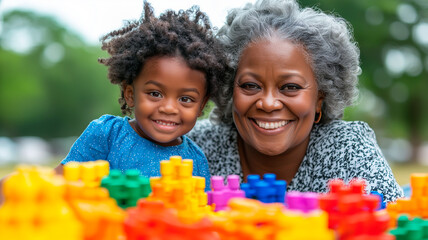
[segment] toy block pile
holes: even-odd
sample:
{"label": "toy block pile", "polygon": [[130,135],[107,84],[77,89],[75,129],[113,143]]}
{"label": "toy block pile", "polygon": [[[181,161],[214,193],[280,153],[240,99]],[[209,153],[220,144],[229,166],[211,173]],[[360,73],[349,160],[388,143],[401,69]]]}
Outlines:
{"label": "toy block pile", "polygon": [[102,179],[109,174],[109,163],[104,160],[95,160],[97,161],[81,162],[76,162],[72,161],[67,163],[63,166],[63,174],[65,179],[70,182],[80,181],[84,183],[85,186],[92,187],[99,187]]}
{"label": "toy block pile", "polygon": [[286,182],[283,180],[276,180],[276,175],[271,173],[263,174],[263,179],[260,179],[260,175],[247,175],[247,183],[241,184],[241,189],[244,191],[247,198],[256,199],[264,203],[273,203],[275,202],[284,203],[285,199],[286,186]]}
{"label": "toy block pile", "polygon": [[245,198],[232,198],[228,203],[228,210],[218,212],[219,214],[209,216],[210,220],[213,222],[215,231],[217,232],[222,240],[238,240],[242,239],[251,240],[277,239],[300,240],[308,240],[312,239],[327,240],[334,240],[334,232],[328,228],[327,216],[325,212],[319,211],[315,211],[310,214],[306,214],[299,212],[286,210],[284,205],[280,203],[263,203],[257,200]]}
{"label": "toy block pile", "polygon": [[399,199],[394,203],[389,203],[386,207],[388,212],[391,217],[390,227],[395,227],[396,225],[397,219],[400,215],[405,214],[412,218],[417,217],[424,218],[424,219],[428,218],[428,174],[418,173],[414,173],[410,175],[411,194],[410,198],[403,198]]}
{"label": "toy block pile", "polygon": [[232,198],[239,197],[245,198],[245,192],[239,189],[240,183],[240,179],[238,175],[229,175],[227,178],[227,183],[225,186],[223,177],[219,176],[215,176],[211,177],[211,181],[212,191],[207,191],[208,199],[208,205],[214,205],[215,209],[213,210],[216,211],[225,210],[227,206],[228,201]]}
{"label": "toy block pile", "polygon": [[130,169],[124,172],[126,173],[122,175],[121,170],[113,169],[107,177],[103,178],[101,182],[101,186],[107,189],[109,193],[112,198],[116,199],[118,205],[122,208],[126,208],[136,206],[139,199],[148,197],[151,192],[150,183],[149,178],[140,176],[140,171],[136,169]]}
{"label": "toy block pile", "polygon": [[124,222],[124,226],[127,238],[127,240],[156,240],[163,239],[186,240],[219,240],[218,235],[213,230],[212,224],[208,219],[204,218],[195,223],[187,224],[183,223],[179,218],[176,209],[166,207],[162,201],[148,201],[145,199],[141,199],[138,203],[137,207],[127,208],[127,217]]}
{"label": "toy block pile", "polygon": [[167,208],[173,208],[178,210],[179,217],[183,222],[192,223],[198,221],[207,214],[213,212],[211,206],[207,205],[208,202],[207,193],[205,193],[205,178],[197,176],[192,176],[193,166],[193,161],[188,159],[183,159],[179,156],[171,156],[169,160],[161,160],[160,167],[161,177],[150,177],[150,184],[153,192],[146,199],[149,201],[162,201]]}
{"label": "toy block pile", "polygon": [[397,224],[397,228],[390,230],[390,233],[395,236],[395,240],[424,240],[428,239],[428,220],[424,220],[418,217],[416,217],[411,220],[409,219],[407,215],[402,215],[398,217]]}
{"label": "toy block pile", "polygon": [[386,211],[377,211],[380,204],[380,198],[376,195],[368,195],[364,193],[365,182],[362,180],[353,180],[347,185],[340,179],[329,180],[330,191],[328,193],[319,195],[319,202],[320,208],[328,213],[329,217],[329,228],[336,230],[340,240],[371,239],[394,239],[391,235],[386,233],[390,218]]}
{"label": "toy block pile", "polygon": [[83,240],[83,225],[78,219],[76,215],[65,199],[66,190],[64,177],[55,175],[54,170],[40,167],[18,166],[17,171],[5,180],[3,187],[5,202],[0,208],[0,239],[7,239],[22,240],[35,239],[39,240],[46,239]]}
{"label": "toy block pile", "polygon": [[277,180],[275,174],[265,174],[262,179],[257,175],[249,175],[246,183],[241,183],[238,175],[228,175],[226,185],[222,176],[212,176],[211,181],[211,191],[206,191],[205,178],[193,176],[193,161],[172,155],[169,160],[163,160],[160,164],[161,177],[143,178],[138,170],[127,170],[124,175],[120,170],[109,170],[108,162],[101,160],[81,163],[71,162],[64,165],[64,176],[55,175],[53,169],[23,166],[5,180],[3,188],[5,202],[0,208],[0,239],[23,239],[50,240],[56,239],[75,240],[150,240],[167,239],[184,240],[188,239],[205,240],[260,240],[265,239],[310,240],[314,239],[323,240],[428,240],[428,220],[422,220],[428,217],[428,174],[413,174],[411,178],[412,194],[410,198],[399,199],[394,203],[387,204],[386,209],[382,209],[382,194],[374,192],[365,195],[365,182],[361,180],[352,180],[347,184],[338,178],[329,181],[329,192],[323,194],[307,192],[286,192],[286,181]]}
{"label": "toy block pile", "polygon": [[318,196],[319,194],[311,192],[303,192],[291,191],[287,193],[286,198],[286,204],[289,210],[297,210],[306,213],[308,213],[315,210],[319,210],[319,201]]}
{"label": "toy block pile", "polygon": [[90,162],[70,162],[64,165],[64,177],[66,181],[66,191],[65,198],[69,205],[83,225],[83,240],[117,240],[123,238],[124,234],[122,226],[125,216],[125,212],[119,207],[114,199],[110,197],[107,189],[100,187],[101,179],[109,173],[109,162],[102,160]]}

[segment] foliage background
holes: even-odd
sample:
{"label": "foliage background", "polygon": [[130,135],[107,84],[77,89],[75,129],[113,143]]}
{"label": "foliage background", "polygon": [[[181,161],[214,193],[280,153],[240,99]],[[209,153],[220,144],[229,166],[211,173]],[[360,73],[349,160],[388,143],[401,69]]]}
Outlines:
{"label": "foliage background", "polygon": [[[120,114],[118,102],[119,89],[107,81],[107,68],[96,61],[100,57],[106,57],[99,44],[95,45],[87,43],[80,36],[58,23],[54,18],[24,11],[13,11],[3,14],[0,41],[0,136],[15,138],[23,136],[37,136],[47,140],[80,135],[90,121],[104,114]],[[421,150],[428,140],[428,67],[428,0],[355,0],[351,1],[335,0],[300,0],[300,5],[315,7],[332,14],[338,15],[349,21],[361,51],[361,66],[363,71],[360,80],[360,98],[356,106],[346,109],[345,120],[360,120],[368,122],[377,134],[379,142],[389,161],[415,161],[426,156],[420,154]],[[18,48],[25,39],[31,40],[26,49]]]}

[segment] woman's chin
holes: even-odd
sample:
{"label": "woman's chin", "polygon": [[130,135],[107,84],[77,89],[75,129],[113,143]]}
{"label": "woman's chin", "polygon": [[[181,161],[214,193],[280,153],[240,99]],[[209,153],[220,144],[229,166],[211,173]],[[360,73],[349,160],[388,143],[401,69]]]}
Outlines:
{"label": "woman's chin", "polygon": [[276,156],[281,154],[285,152],[286,150],[283,148],[278,147],[278,145],[274,146],[268,146],[270,145],[256,148],[257,151],[265,155],[270,156]]}

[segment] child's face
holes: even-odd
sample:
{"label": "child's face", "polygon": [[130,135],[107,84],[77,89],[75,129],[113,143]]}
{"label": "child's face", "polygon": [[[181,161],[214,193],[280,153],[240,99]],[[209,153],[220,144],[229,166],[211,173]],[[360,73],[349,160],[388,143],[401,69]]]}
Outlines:
{"label": "child's face", "polygon": [[178,57],[153,57],[148,60],[132,85],[127,85],[124,90],[126,102],[129,106],[134,108],[134,115],[138,125],[134,127],[141,136],[163,146],[167,146],[176,145],[181,143],[181,137],[192,129],[196,122],[197,118],[201,113],[208,99],[206,91],[206,80],[203,72],[189,68],[184,60]]}

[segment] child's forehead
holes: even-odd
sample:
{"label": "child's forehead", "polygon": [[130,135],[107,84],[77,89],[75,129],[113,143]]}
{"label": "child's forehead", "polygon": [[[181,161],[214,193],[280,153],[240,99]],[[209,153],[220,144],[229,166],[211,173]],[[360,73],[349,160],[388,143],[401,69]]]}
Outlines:
{"label": "child's forehead", "polygon": [[170,88],[183,89],[191,87],[202,88],[206,89],[207,85],[206,74],[202,71],[197,69],[191,68],[185,61],[182,57],[177,57],[163,56],[161,57],[153,57],[147,60],[144,64],[140,73],[134,81],[134,84],[141,84],[146,85],[150,84],[160,86],[158,87]]}

